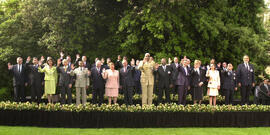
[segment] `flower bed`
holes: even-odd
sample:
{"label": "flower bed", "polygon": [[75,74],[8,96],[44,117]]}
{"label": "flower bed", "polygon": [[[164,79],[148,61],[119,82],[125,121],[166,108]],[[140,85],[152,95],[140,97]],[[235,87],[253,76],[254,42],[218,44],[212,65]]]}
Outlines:
{"label": "flower bed", "polygon": [[99,106],[95,104],[89,104],[76,106],[75,104],[67,105],[60,105],[59,103],[55,104],[44,104],[44,103],[37,105],[39,104],[33,103],[33,104],[28,102],[24,103],[20,103],[12,102],[6,101],[8,102],[0,102],[0,110],[15,110],[19,111],[28,110],[52,111],[55,112],[55,111],[72,112],[209,112],[213,113],[218,112],[270,112],[270,106],[262,105],[242,105],[244,106],[238,105],[234,106],[230,105],[213,106],[207,105],[201,104],[203,105],[188,105],[184,106],[182,105],[178,105],[174,103],[170,104],[159,104],[158,106],[152,105],[147,105],[141,106],[137,104],[137,105],[128,106],[124,105],[109,105],[103,104]]}

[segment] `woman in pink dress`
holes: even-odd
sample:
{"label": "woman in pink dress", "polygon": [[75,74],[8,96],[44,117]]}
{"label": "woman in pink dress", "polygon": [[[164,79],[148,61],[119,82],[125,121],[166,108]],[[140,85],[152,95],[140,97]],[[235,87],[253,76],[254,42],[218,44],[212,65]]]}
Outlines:
{"label": "woman in pink dress", "polygon": [[108,96],[108,100],[110,106],[111,104],[112,97],[115,105],[116,104],[118,95],[119,83],[119,72],[116,70],[115,69],[114,63],[111,62],[109,65],[110,67],[111,68],[107,70],[103,69],[104,70],[102,75],[104,79],[106,79],[105,91],[105,95]]}

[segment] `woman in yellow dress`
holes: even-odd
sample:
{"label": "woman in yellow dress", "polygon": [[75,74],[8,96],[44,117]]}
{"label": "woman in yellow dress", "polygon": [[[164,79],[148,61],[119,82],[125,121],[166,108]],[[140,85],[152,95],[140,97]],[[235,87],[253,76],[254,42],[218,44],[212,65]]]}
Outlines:
{"label": "woman in yellow dress", "polygon": [[44,71],[45,75],[45,79],[44,77],[45,83],[44,94],[47,94],[48,102],[49,103],[54,103],[52,102],[53,98],[52,95],[55,94],[56,90],[57,80],[57,71],[55,66],[53,66],[53,61],[51,58],[47,60],[47,66],[46,64],[43,68],[41,67],[42,63],[40,61],[38,71],[43,73]]}

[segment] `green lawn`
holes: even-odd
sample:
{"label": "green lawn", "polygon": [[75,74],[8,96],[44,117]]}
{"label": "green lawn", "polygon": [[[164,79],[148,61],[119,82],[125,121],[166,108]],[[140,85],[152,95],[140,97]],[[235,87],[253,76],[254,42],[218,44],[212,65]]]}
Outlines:
{"label": "green lawn", "polygon": [[119,128],[111,129],[113,128],[97,129],[88,129],[66,128],[49,128],[27,127],[20,127],[4,126],[0,126],[0,135],[270,135],[270,128],[156,128],[134,129],[127,129]]}

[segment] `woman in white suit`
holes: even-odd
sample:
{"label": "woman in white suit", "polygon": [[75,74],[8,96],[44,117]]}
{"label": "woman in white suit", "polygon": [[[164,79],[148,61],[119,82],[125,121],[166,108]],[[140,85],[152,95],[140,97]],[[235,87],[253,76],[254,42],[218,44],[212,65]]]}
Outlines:
{"label": "woman in white suit", "polygon": [[207,93],[209,97],[209,104],[212,105],[212,102],[215,107],[216,103],[216,96],[218,95],[218,91],[220,88],[220,78],[219,71],[215,69],[215,65],[213,63],[212,65],[211,63],[210,68],[211,69],[207,70],[206,75],[206,77],[209,77],[208,85],[208,89]]}

